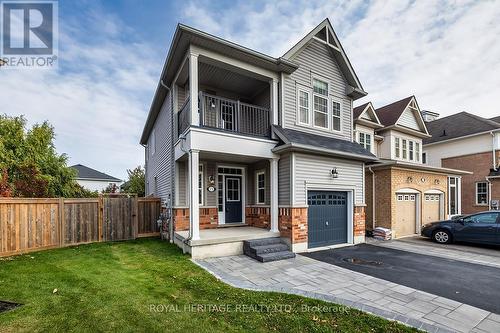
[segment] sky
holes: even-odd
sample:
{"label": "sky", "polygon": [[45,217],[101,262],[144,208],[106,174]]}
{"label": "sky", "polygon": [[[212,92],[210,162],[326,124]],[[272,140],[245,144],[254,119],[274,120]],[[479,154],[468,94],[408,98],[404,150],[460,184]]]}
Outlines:
{"label": "sky", "polygon": [[378,107],[414,94],[421,109],[436,111],[443,116],[465,111],[484,117],[500,116],[500,110],[496,106],[500,91],[500,26],[500,1],[409,1],[401,0],[379,1],[313,1],[307,0],[285,1],[225,1],[193,0],[177,1],[143,0],[82,0],[78,1],[60,0],[59,5],[59,61],[57,70],[0,70],[0,113],[25,116],[31,124],[47,120],[55,127],[57,152],[69,155],[69,165],[80,163],[122,179],[126,179],[126,170],[144,164],[144,150],[138,143],[170,43],[177,23],[181,22],[273,56],[280,56],[325,18],[329,18],[368,96],[355,102],[355,106],[370,101]]}

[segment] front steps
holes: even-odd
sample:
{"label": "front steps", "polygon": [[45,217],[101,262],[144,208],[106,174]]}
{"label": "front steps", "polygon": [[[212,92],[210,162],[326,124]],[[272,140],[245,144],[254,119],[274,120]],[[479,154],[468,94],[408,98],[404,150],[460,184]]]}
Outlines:
{"label": "front steps", "polygon": [[274,237],[272,238],[267,238],[251,240],[247,240],[243,242],[243,250],[244,254],[252,258],[261,262],[268,262],[280,260],[294,258],[296,253],[291,252],[287,244],[282,241],[280,237]]}

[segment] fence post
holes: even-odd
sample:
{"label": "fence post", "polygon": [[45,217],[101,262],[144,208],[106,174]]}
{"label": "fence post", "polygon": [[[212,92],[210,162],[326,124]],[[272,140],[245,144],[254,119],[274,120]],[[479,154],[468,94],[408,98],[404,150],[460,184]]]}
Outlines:
{"label": "fence post", "polygon": [[101,195],[99,195],[98,200],[98,242],[102,242],[103,240],[103,222],[104,218],[103,209],[103,196]]}
{"label": "fence post", "polygon": [[59,219],[58,217],[59,222],[58,227],[59,243],[61,247],[64,246],[64,229],[65,221],[64,202],[64,198],[60,197],[59,199],[59,203],[58,207],[59,211]]}
{"label": "fence post", "polygon": [[139,212],[138,205],[138,199],[137,195],[135,195],[133,201],[133,233],[134,239],[137,239],[138,237],[138,210]]}

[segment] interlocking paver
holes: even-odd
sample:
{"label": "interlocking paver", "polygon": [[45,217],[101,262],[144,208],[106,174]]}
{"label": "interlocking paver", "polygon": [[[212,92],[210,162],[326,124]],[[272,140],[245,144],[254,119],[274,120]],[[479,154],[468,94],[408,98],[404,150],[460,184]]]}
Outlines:
{"label": "interlocking paver", "polygon": [[[474,329],[478,332],[492,332],[490,327],[500,327],[500,315],[493,314],[461,303],[363,274],[298,255],[296,258],[282,261],[262,264],[245,256],[224,257],[220,258],[194,261],[222,280],[236,287],[245,288],[253,290],[278,291],[306,296],[349,306],[381,316],[391,320],[397,320],[412,326],[431,332],[468,332]],[[244,268],[234,269],[234,263]]]}

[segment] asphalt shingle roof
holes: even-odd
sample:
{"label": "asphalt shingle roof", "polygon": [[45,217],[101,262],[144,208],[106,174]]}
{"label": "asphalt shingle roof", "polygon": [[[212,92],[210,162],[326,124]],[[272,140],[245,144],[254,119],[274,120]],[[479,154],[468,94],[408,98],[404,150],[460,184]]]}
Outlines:
{"label": "asphalt shingle roof", "polygon": [[500,116],[495,117],[488,119],[499,123],[500,123]]}
{"label": "asphalt shingle roof", "polygon": [[392,103],[377,109],[375,111],[381,123],[385,126],[390,126],[395,124],[401,115],[404,111],[406,107],[410,102],[413,96],[408,97],[403,99]]}
{"label": "asphalt shingle roof", "polygon": [[118,181],[122,181],[119,179],[101,172],[83,165],[79,164],[77,164],[77,165],[70,166],[77,171],[77,178],[86,179],[96,179],[101,180]]}
{"label": "asphalt shingle roof", "polygon": [[426,123],[427,131],[433,136],[430,138],[424,139],[424,144],[428,144],[457,138],[483,132],[500,129],[500,123],[465,112],[461,112],[446,117],[437,119],[431,122]]}
{"label": "asphalt shingle roof", "polygon": [[376,156],[372,154],[359,144],[355,142],[318,135],[313,134],[281,127],[273,124],[273,128],[284,136],[291,144],[299,144],[314,147],[318,147],[330,150],[335,151],[358,155],[366,158],[369,160],[377,160]]}
{"label": "asphalt shingle roof", "polygon": [[368,102],[353,108],[353,119],[355,119],[359,118],[363,111],[369,103],[370,102]]}

